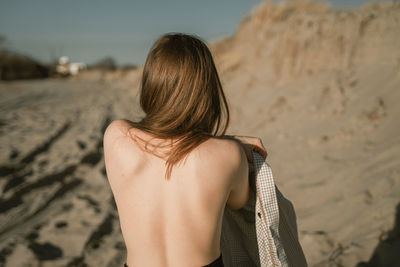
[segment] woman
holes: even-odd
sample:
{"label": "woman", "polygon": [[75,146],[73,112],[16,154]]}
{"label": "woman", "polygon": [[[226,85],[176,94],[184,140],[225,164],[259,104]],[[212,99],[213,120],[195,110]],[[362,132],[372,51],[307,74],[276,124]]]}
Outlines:
{"label": "woman", "polygon": [[141,83],[140,105],[146,115],[139,123],[121,119],[113,121],[107,128],[104,137],[104,151],[107,175],[118,209],[121,228],[127,250],[127,266],[223,266],[220,249],[221,228],[224,208],[238,209],[244,206],[249,199],[248,162],[251,158],[251,150],[256,150],[266,158],[266,152],[259,138],[224,136],[229,120],[229,110],[211,53],[203,41],[192,35],[170,33],[159,38],[152,47],[145,62]]}

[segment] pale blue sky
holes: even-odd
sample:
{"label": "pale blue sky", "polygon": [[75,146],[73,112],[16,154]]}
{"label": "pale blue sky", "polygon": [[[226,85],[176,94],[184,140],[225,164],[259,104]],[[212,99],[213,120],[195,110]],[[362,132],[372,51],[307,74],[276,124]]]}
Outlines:
{"label": "pale blue sky", "polygon": [[[207,41],[211,41],[233,34],[240,22],[253,6],[257,5],[262,0],[172,0],[168,1],[156,0],[71,0],[67,1],[53,0],[0,0],[0,33],[7,38],[6,46],[11,49],[31,56],[44,62],[49,62],[51,58],[57,58],[63,55],[69,56],[72,61],[82,61],[89,64],[105,56],[112,56],[120,64],[143,64],[151,45],[161,34],[172,31],[196,34]],[[367,0],[331,0],[332,6],[343,8],[357,7],[368,2]]]}

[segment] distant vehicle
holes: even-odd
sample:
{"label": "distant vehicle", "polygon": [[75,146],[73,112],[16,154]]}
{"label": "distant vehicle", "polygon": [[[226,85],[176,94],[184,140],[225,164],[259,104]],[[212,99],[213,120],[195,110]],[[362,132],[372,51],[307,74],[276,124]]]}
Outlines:
{"label": "distant vehicle", "polygon": [[82,70],[87,69],[87,67],[85,63],[81,62],[75,62],[67,63],[69,62],[69,58],[67,56],[63,56],[59,58],[58,64],[56,68],[57,73],[58,73],[64,76],[72,75],[76,75],[77,74]]}

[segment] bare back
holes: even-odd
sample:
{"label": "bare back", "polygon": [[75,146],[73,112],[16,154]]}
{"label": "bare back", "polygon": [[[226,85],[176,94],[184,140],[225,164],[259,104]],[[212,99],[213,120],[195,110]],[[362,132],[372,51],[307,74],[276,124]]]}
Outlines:
{"label": "bare back", "polygon": [[[238,172],[245,175],[248,169],[247,162],[243,164],[244,153],[234,141],[212,138],[204,142],[190,153],[183,164],[174,165],[170,180],[164,178],[166,169],[165,160],[142,150],[132,139],[128,134],[129,127],[119,120],[108,127],[104,139],[104,147],[107,175],[117,205],[122,232],[127,248],[127,266],[201,266],[209,264],[220,255],[220,240],[223,212],[227,203],[237,208],[245,204],[248,198],[248,189],[242,190],[233,197],[233,187],[237,185]],[[135,129],[129,129],[138,136],[146,140],[149,135]],[[249,186],[244,183],[241,187]],[[238,159],[235,155],[239,155],[240,163]]]}

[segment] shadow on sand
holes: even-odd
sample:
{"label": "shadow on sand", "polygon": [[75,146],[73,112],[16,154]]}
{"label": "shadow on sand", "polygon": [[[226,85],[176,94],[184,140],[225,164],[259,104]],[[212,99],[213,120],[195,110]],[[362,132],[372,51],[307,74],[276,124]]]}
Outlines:
{"label": "shadow on sand", "polygon": [[377,246],[372,256],[368,262],[362,262],[358,263],[356,267],[396,267],[400,266],[400,201],[396,207],[395,223],[393,229],[388,232],[382,237],[381,237]]}

